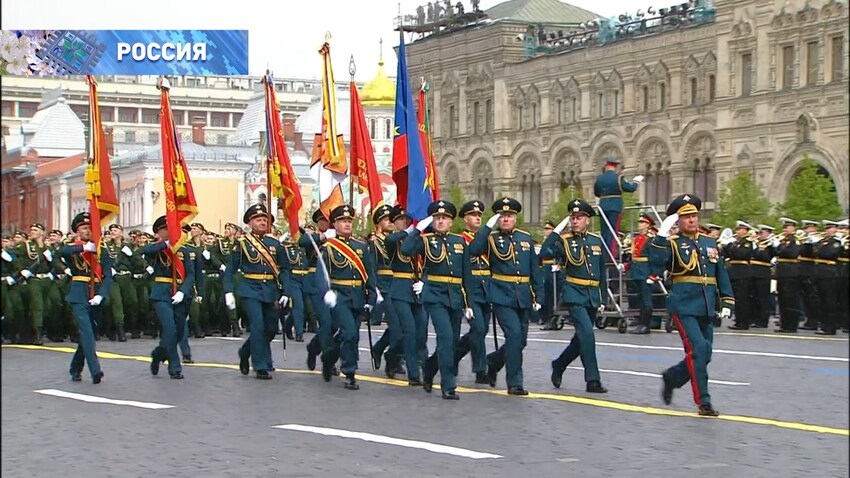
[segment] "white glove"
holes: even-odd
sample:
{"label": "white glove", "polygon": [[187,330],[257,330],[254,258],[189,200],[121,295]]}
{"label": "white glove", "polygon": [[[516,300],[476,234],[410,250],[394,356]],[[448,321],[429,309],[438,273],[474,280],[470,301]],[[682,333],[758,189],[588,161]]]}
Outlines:
{"label": "white glove", "polygon": [[52,252],[48,249],[45,249],[44,253],[43,251],[43,255],[48,262],[52,262],[53,258]]}
{"label": "white glove", "polygon": [[126,245],[122,247],[121,252],[123,252],[126,256],[131,257],[132,257],[133,253],[133,251]]}
{"label": "white glove", "polygon": [[208,250],[204,250],[202,253],[202,257],[203,256],[205,260],[210,260],[211,256],[210,252]]}
{"label": "white glove", "polygon": [[418,295],[421,294],[422,290],[423,290],[424,284],[422,281],[418,281],[414,283],[413,282],[412,286],[414,293]]}
{"label": "white glove", "polygon": [[113,277],[117,275],[117,271],[113,268],[110,269],[111,276],[113,276]]}
{"label": "white glove", "polygon": [[194,298],[194,301],[199,304],[202,304],[202,300],[203,298],[202,296],[198,296]]}
{"label": "white glove", "polygon": [[734,237],[730,237],[726,239],[720,242],[721,246],[726,246],[730,244],[736,240]]}
{"label": "white glove", "polygon": [[776,265],[778,261],[778,259],[777,257],[773,257],[770,262],[772,265]]}
{"label": "white glove", "polygon": [[644,176],[642,175],[638,175],[633,178],[633,182],[640,183],[644,180]]}
{"label": "white glove", "polygon": [[147,266],[146,269],[149,275],[153,275],[154,273],[154,268],[151,266]]}
{"label": "white glove", "polygon": [[70,276],[72,275],[72,273],[70,269],[68,268],[67,267],[64,271],[65,275]]}
{"label": "white glove", "polygon": [[2,259],[7,262],[13,262],[12,256],[5,250],[3,250],[2,253]]}
{"label": "white glove", "polygon": [[755,242],[751,242],[752,248],[754,250],[758,250],[758,244]]}
{"label": "white glove", "polygon": [[535,302],[532,304],[532,308],[534,312],[539,311],[542,307],[539,303]]}
{"label": "white glove", "polygon": [[373,309],[372,305],[369,304],[365,304],[364,306],[364,310],[368,313],[370,313]]}
{"label": "white glove", "polygon": [[731,317],[731,311],[728,307],[723,307],[719,315],[719,318],[723,319],[727,319]]}
{"label": "white glove", "polygon": [[336,237],[336,233],[335,229],[329,229],[323,233],[326,240],[327,239],[332,239]]}
{"label": "white glove", "polygon": [[598,314],[600,314],[604,313],[605,309],[605,305],[603,303],[602,306],[601,304],[597,310]]}
{"label": "white glove", "polygon": [[472,308],[465,308],[464,311],[464,318],[468,321],[472,321],[474,317],[474,313]]}
{"label": "white glove", "polygon": [[100,295],[95,295],[93,298],[88,301],[91,306],[97,306],[101,304],[104,298]]}
{"label": "white glove", "polygon": [[181,291],[177,291],[172,297],[172,304],[174,305],[178,304],[182,302],[184,298],[184,293]]}
{"label": "white glove", "polygon": [[671,229],[677,222],[679,217],[678,214],[674,213],[663,220],[657,234],[662,237],[668,237]]}
{"label": "white glove", "polygon": [[425,230],[433,221],[433,216],[428,216],[420,221],[416,226],[416,229],[420,231],[421,232]]}
{"label": "white glove", "polygon": [[170,242],[171,241],[167,240],[163,242],[165,243],[167,249],[170,248]]}
{"label": "white glove", "polygon": [[221,272],[225,272],[227,268],[226,265],[222,264],[219,269]]}
{"label": "white glove", "polygon": [[325,304],[329,306],[330,308],[334,308],[336,306],[337,300],[337,295],[333,290],[329,290],[325,293],[324,298],[324,300]]}
{"label": "white glove", "polygon": [[26,279],[32,278],[33,274],[30,270],[24,269],[21,271],[21,275]]}
{"label": "white glove", "polygon": [[553,264],[551,267],[551,271],[553,272],[557,272],[561,270],[561,266],[558,264]]}
{"label": "white glove", "polygon": [[93,252],[91,253],[97,252],[97,246],[91,241],[87,242],[83,245],[83,250],[86,252]]}
{"label": "white glove", "polygon": [[656,283],[656,279],[654,279],[650,277],[651,278],[647,278],[646,281],[647,284],[654,284]]}
{"label": "white glove", "polygon": [[618,263],[617,262],[616,267],[619,272],[623,272],[625,269],[625,265],[622,263]]}
{"label": "white glove", "polygon": [[51,281],[55,280],[55,275],[51,272],[48,273],[49,278]]}
{"label": "white glove", "polygon": [[777,238],[775,238],[771,241],[770,245],[775,248],[776,248],[780,247],[781,243],[781,241]]}
{"label": "white glove", "polygon": [[285,308],[289,302],[289,297],[285,295],[281,296],[281,297],[278,302],[280,306]]}
{"label": "white glove", "polygon": [[6,279],[7,284],[10,286],[14,285],[16,282],[13,277],[9,276],[7,276]]}
{"label": "white glove", "polygon": [[820,239],[816,236],[810,236],[807,240],[808,243],[814,244],[820,242]]}
{"label": "white glove", "polygon": [[560,234],[566,227],[570,222],[570,216],[566,216],[553,230],[556,234]]}
{"label": "white glove", "polygon": [[380,290],[376,289],[376,304],[379,304],[383,302],[384,300],[384,299]]}
{"label": "white glove", "polygon": [[236,308],[235,296],[233,295],[234,294],[229,292],[224,295],[226,307],[230,310],[235,310]]}
{"label": "white glove", "polygon": [[487,227],[491,229],[494,227],[499,220],[501,216],[501,213],[497,213],[489,219],[486,224]]}

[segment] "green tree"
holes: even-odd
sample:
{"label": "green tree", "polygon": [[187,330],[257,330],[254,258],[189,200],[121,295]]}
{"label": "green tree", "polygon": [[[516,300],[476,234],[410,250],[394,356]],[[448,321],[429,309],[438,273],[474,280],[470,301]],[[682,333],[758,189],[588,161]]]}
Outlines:
{"label": "green tree", "polygon": [[842,213],[833,181],[828,177],[819,174],[819,166],[806,155],[801,168],[789,186],[786,201],[779,208],[783,215],[798,220],[805,219],[816,220],[829,219],[836,220]]}
{"label": "green tree", "polygon": [[[448,191],[448,201],[455,205],[458,210],[462,207],[466,200],[461,189],[457,183],[454,183]],[[459,233],[463,232],[465,228],[465,224],[462,218],[457,218],[453,223],[450,231],[454,233]]]}
{"label": "green tree", "polygon": [[582,198],[582,191],[572,186],[571,186],[560,191],[557,201],[550,205],[545,216],[545,220],[549,220],[557,224],[568,215],[568,202],[577,198]]}
{"label": "green tree", "polygon": [[743,170],[723,187],[718,194],[718,206],[716,212],[711,216],[710,221],[724,227],[734,228],[736,221],[741,220],[755,226],[760,223],[769,224],[775,223],[777,217],[772,214],[772,205],[758,185],[753,179],[749,170]]}

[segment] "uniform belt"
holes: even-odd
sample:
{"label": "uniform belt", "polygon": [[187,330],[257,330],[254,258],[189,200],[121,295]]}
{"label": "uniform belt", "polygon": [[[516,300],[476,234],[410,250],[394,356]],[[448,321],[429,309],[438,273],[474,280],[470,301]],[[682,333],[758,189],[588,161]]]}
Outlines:
{"label": "uniform belt", "polygon": [[555,260],[543,260],[542,263],[542,265],[553,265],[555,264]]}
{"label": "uniform belt", "polygon": [[40,279],[48,279],[52,276],[51,275],[50,273],[37,273],[39,274],[35,274],[34,277]]}
{"label": "uniform belt", "polygon": [[815,263],[819,264],[830,265],[835,265],[838,263],[834,260],[820,259],[815,259]]}
{"label": "uniform belt", "polygon": [[[154,281],[158,283],[166,283],[171,284],[173,283],[175,279],[173,279],[169,277],[156,277],[155,276]],[[176,279],[176,284],[182,284],[184,280],[180,279]]]}
{"label": "uniform belt", "polygon": [[112,275],[115,276],[115,275],[122,276],[127,275],[133,273],[130,271],[116,271],[116,273]]}
{"label": "uniform belt", "polygon": [[749,265],[749,261],[743,260],[731,260],[730,259],[729,264],[738,265]]}
{"label": "uniform belt", "polygon": [[574,278],[576,277],[567,276],[566,279],[567,282],[576,285],[590,287],[599,287],[600,282],[598,280],[590,279]]}
{"label": "uniform belt", "polygon": [[476,270],[472,270],[471,273],[474,276],[490,276],[491,274],[490,270],[484,269],[480,269]]}
{"label": "uniform belt", "polygon": [[308,273],[315,273],[317,270],[317,268],[315,267],[310,267],[307,269]]}
{"label": "uniform belt", "polygon": [[297,269],[293,269],[292,271],[291,269],[292,274],[297,275],[307,275],[309,272],[309,270]]}
{"label": "uniform belt", "polygon": [[530,279],[528,276],[514,276],[502,274],[493,273],[492,276],[493,279],[503,282],[520,283],[528,283]]}
{"label": "uniform belt", "polygon": [[767,262],[751,260],[750,263],[752,265],[764,266],[768,267],[772,266],[770,262]]}
{"label": "uniform belt", "polygon": [[404,279],[408,279],[412,280],[414,279],[414,275],[413,273],[403,272],[393,272],[393,277],[395,278]]}
{"label": "uniform belt", "polygon": [[682,283],[690,283],[704,285],[716,285],[716,277],[696,276],[677,276],[672,278],[673,284]]}
{"label": "uniform belt", "polygon": [[840,262],[850,262],[850,258],[849,258],[842,257],[838,258],[839,263]]}
{"label": "uniform belt", "polygon": [[390,269],[379,269],[377,272],[378,275],[387,276],[392,276],[394,275],[392,270]]}
{"label": "uniform belt", "polygon": [[[87,283],[91,281],[91,277],[89,276],[72,276],[72,281],[83,282],[87,282]],[[100,279],[96,278],[95,277],[95,282],[100,282]]]}
{"label": "uniform belt", "polygon": [[276,280],[275,275],[271,274],[247,273],[245,273],[243,277],[246,279],[255,280]]}
{"label": "uniform belt", "polygon": [[600,199],[611,198],[621,197],[621,195],[617,194],[613,195],[607,195],[599,196]]}
{"label": "uniform belt", "polygon": [[646,257],[636,257],[632,259],[632,262],[648,262],[650,258]]}
{"label": "uniform belt", "polygon": [[427,276],[427,281],[437,283],[458,284],[456,285],[462,284],[462,278],[458,277],[432,275]]}
{"label": "uniform belt", "polygon": [[337,279],[331,279],[331,284],[334,285],[349,287],[359,287],[363,285],[362,280],[356,279],[349,280]]}
{"label": "uniform belt", "polygon": [[816,260],[813,258],[800,256],[798,259],[800,260],[798,261],[809,262],[813,262]]}
{"label": "uniform belt", "polygon": [[777,258],[777,262],[782,263],[798,263],[798,259],[782,258]]}
{"label": "uniform belt", "polygon": [[136,279],[143,279],[145,275],[146,274],[141,273],[139,274],[133,274],[133,278]]}
{"label": "uniform belt", "polygon": [[218,272],[209,272],[211,273],[206,273],[205,276],[207,278],[218,278],[220,277],[220,273]]}

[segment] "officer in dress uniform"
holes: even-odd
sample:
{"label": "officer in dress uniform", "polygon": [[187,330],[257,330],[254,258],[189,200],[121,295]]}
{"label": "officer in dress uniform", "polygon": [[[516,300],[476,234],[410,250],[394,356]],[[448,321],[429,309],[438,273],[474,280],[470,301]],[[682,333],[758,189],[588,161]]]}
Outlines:
{"label": "officer in dress uniform", "polygon": [[127,340],[125,330],[135,330],[138,305],[136,291],[132,284],[133,252],[129,245],[125,243],[123,235],[123,227],[118,224],[110,224],[109,229],[110,239],[106,242],[106,246],[112,259],[115,272],[113,281],[115,285],[110,290],[109,302],[115,334],[121,343]]}
{"label": "officer in dress uniform", "polygon": [[778,238],[771,238],[774,228],[764,224],[757,225],[758,237],[753,241],[756,245],[750,263],[751,274],[753,278],[753,316],[751,326],[757,328],[766,328],[769,324],[769,320],[774,308],[772,303],[770,288],[773,260],[776,255],[775,249],[779,243]]}
{"label": "officer in dress uniform", "polygon": [[711,238],[717,240],[721,233],[722,228],[718,225],[713,223],[707,223],[703,226],[707,229],[706,235]]}
{"label": "officer in dress uniform", "polygon": [[[410,225],[405,232],[409,236],[402,244],[402,252],[409,257],[420,255],[424,258],[422,272],[423,289],[420,297],[434,326],[437,342],[436,351],[423,364],[423,386],[426,392],[431,392],[434,375],[440,371],[442,398],[455,401],[459,398],[455,391],[457,374],[456,345],[459,339],[462,318],[471,321],[475,315],[469,306],[463,282],[470,274],[470,263],[466,243],[459,235],[448,232],[457,213],[455,205],[447,201],[439,200],[431,203],[427,210],[428,216],[414,227]],[[427,227],[433,223],[434,232],[423,234]]]}
{"label": "officer in dress uniform", "polygon": [[[71,361],[70,368],[71,380],[77,382],[82,380],[81,373],[86,362],[94,384],[100,383],[104,376],[95,351],[95,335],[97,331],[97,325],[102,316],[102,302],[108,294],[112,282],[111,259],[102,244],[98,255],[97,247],[91,240],[91,224],[89,212],[83,212],[74,217],[71,227],[80,239],[72,244],[67,244],[62,247],[61,254],[71,273],[71,282],[66,300],[71,304],[80,336],[76,351]],[[99,259],[100,268],[92,273],[91,264]],[[90,284],[93,279],[95,284]]]}
{"label": "officer in dress uniform", "polygon": [[[544,279],[544,295],[540,297],[542,308],[538,313],[538,325],[547,325],[542,330],[556,330],[557,326],[556,321],[554,316],[555,308],[553,303],[555,282],[553,275],[557,273],[561,266],[556,263],[555,259],[538,256],[540,262],[541,272]],[[555,228],[555,224],[551,221],[547,220],[544,224],[542,234],[544,242]]]}
{"label": "officer in dress uniform", "polygon": [[774,331],[781,333],[796,333],[798,328],[800,313],[799,309],[800,299],[799,278],[798,274],[800,247],[796,235],[797,221],[786,217],[778,219],[782,224],[782,234],[778,241],[776,263],[776,270],[777,290],[780,318],[780,328]]}
{"label": "officer in dress uniform", "polygon": [[[308,272],[308,261],[305,253],[291,237],[285,234],[282,243],[288,264],[286,278],[284,287],[292,300],[292,310],[283,326],[288,338],[293,339],[297,342],[302,342],[306,323],[305,300],[303,289],[303,284]],[[296,333],[292,336],[293,327]]]}
{"label": "officer in dress uniform", "polygon": [[638,325],[633,329],[629,330],[629,334],[649,334],[650,330],[653,310],[653,299],[652,295],[653,287],[646,281],[651,274],[649,263],[650,244],[654,236],[652,229],[655,225],[653,217],[641,211],[638,222],[638,233],[632,241],[631,260],[628,271],[628,276],[635,286],[638,293],[639,311]]}
{"label": "officer in dress uniform", "polygon": [[843,247],[840,240],[836,237],[837,227],[837,222],[825,219],[822,223],[824,228],[822,239],[812,235],[810,241],[814,243],[816,288],[822,305],[821,328],[815,334],[822,335],[835,335],[841,325],[840,296],[848,291],[839,289],[840,282],[838,260],[842,253]]}
{"label": "officer in dress uniform", "polygon": [[[470,267],[470,273],[464,286],[469,304],[473,311],[473,318],[470,324],[468,332],[462,336],[457,345],[456,358],[458,362],[469,352],[472,358],[472,370],[475,375],[475,384],[488,384],[486,353],[486,337],[490,321],[491,311],[489,297],[490,269],[489,258],[486,253],[481,255],[469,255]],[[468,246],[471,243],[482,224],[482,213],[486,205],[480,201],[475,200],[465,203],[458,213],[465,223],[465,230],[460,234]]]}
{"label": "officer in dress uniform", "polygon": [[394,378],[397,373],[405,373],[401,363],[403,356],[403,336],[401,324],[391,298],[391,288],[393,279],[392,258],[387,250],[386,241],[387,235],[393,232],[394,225],[390,219],[393,208],[388,205],[383,205],[373,211],[372,218],[375,228],[375,233],[369,244],[369,252],[375,265],[377,277],[376,284],[384,299],[381,303],[376,305],[372,313],[375,322],[380,323],[381,317],[386,317],[387,329],[377,342],[373,345],[371,354],[375,369],[380,369],[382,358],[386,352],[385,372],[388,378]]}
{"label": "officer in dress uniform", "polygon": [[249,322],[250,334],[238,352],[240,360],[240,371],[244,376],[249,373],[249,359],[255,371],[257,379],[271,380],[272,354],[270,345],[278,330],[278,315],[277,306],[286,307],[289,299],[284,288],[285,269],[289,266],[278,240],[266,235],[273,220],[264,204],[255,204],[248,208],[243,217],[243,222],[249,225],[251,231],[238,239],[230,256],[230,261],[223,275],[222,280],[226,306],[232,310],[236,308],[233,279],[236,270],[240,270],[244,273],[235,291],[240,296]]}
{"label": "officer in dress uniform", "polygon": [[[847,291],[850,280],[850,238],[847,237],[850,232],[850,227],[847,225],[850,220],[845,219],[838,222],[838,233],[842,248],[841,254],[838,259],[839,263],[839,280],[838,291]],[[850,332],[850,295],[846,293],[840,293],[841,328],[844,333]]]}
{"label": "officer in dress uniform", "polygon": [[818,222],[804,219],[801,223],[806,234],[800,245],[799,266],[799,284],[805,316],[805,323],[798,328],[805,330],[817,330],[823,310],[818,288],[816,286],[817,278],[815,261],[816,257],[815,246],[816,241],[809,240],[818,234]]}
{"label": "officer in dress uniform", "polygon": [[[666,269],[672,274],[672,283],[667,303],[668,310],[683,342],[686,356],[684,360],[664,371],[662,375],[663,384],[662,397],[665,404],[671,404],[674,389],[680,388],[691,380],[694,400],[701,416],[719,416],[717,410],[713,407],[708,389],[708,379],[707,366],[711,359],[714,318],[717,314],[718,292],[721,304],[720,318],[729,318],[735,303],[725,265],[718,252],[716,241],[698,233],[698,213],[701,207],[701,200],[694,195],[684,194],[674,199],[667,208],[667,215],[652,242],[652,251],[650,257],[654,277],[661,277]],[[681,234],[676,237],[670,236],[670,230],[674,224],[678,224]]]}
{"label": "officer in dress uniform", "polygon": [[46,316],[46,330],[48,338],[54,342],[62,342],[69,333],[74,336],[75,322],[73,318],[73,313],[65,298],[67,294],[70,278],[67,272],[67,265],[61,260],[61,249],[63,245],[64,234],[59,229],[53,229],[48,235],[48,241],[52,255],[56,258],[53,262],[52,272],[54,277],[49,290],[49,303],[53,304],[53,310]]}
{"label": "officer in dress uniform", "polygon": [[[314,243],[322,252],[326,238],[325,233],[330,229],[330,222],[320,209],[313,213],[312,220],[316,225],[318,232],[310,232],[313,238],[312,242],[307,232],[303,232],[299,240],[299,245],[304,251],[308,259],[308,273],[304,280],[303,287],[303,293],[307,295],[309,304],[319,324],[316,334],[307,346],[307,366],[309,370],[315,370],[316,364],[316,357],[323,352],[323,344],[329,343],[331,318],[331,312],[323,300],[323,291],[327,289],[326,278],[323,271],[317,269],[319,257],[315,251]],[[327,325],[325,330],[321,330],[323,325]]]}
{"label": "officer in dress uniform", "polygon": [[357,371],[360,315],[364,310],[370,313],[375,304],[383,300],[375,285],[375,267],[370,257],[366,243],[352,237],[354,207],[342,204],[331,211],[330,217],[335,233],[327,239],[323,254],[329,275],[331,288],[324,296],[324,301],[331,309],[332,320],[331,333],[338,330],[339,345],[330,333],[326,337],[329,343],[322,344],[322,376],[327,383],[331,380],[332,370],[338,358],[342,361],[340,368],[345,375],[344,387],[349,390],[359,390],[355,375]]}
{"label": "officer in dress uniform", "polygon": [[494,313],[505,336],[503,347],[487,355],[487,376],[490,386],[495,388],[498,371],[506,365],[508,391],[509,395],[527,395],[528,391],[523,388],[523,376],[522,372],[523,350],[526,344],[529,322],[532,313],[542,308],[535,298],[543,293],[543,282],[532,236],[526,232],[515,228],[517,215],[523,210],[521,204],[513,198],[504,197],[495,201],[492,206],[494,214],[469,245],[469,252],[473,255],[489,254],[491,269],[491,277],[489,295]]}
{"label": "officer in dress uniform", "polygon": [[[161,327],[160,344],[151,351],[150,372],[157,376],[161,362],[168,361],[168,371],[171,379],[183,379],[182,368],[178,351],[178,344],[182,338],[185,319],[189,305],[187,297],[191,297],[195,279],[194,252],[190,252],[186,246],[181,247],[175,254],[170,253],[169,234],[166,216],[161,216],[154,222],[153,230],[160,240],[142,248],[142,253],[153,260],[153,282],[150,293],[150,298],[154,303],[155,312]],[[183,278],[175,265],[173,261],[181,261],[183,265]]]}
{"label": "officer in dress uniform", "polygon": [[[191,348],[189,344],[189,324],[192,309],[195,309],[195,314],[194,325],[196,333],[195,338],[204,338],[203,333],[198,334],[200,328],[197,317],[200,313],[199,309],[205,293],[205,280],[204,267],[205,261],[202,253],[203,251],[196,247],[193,241],[189,241],[184,247],[193,259],[192,263],[194,268],[195,285],[184,299],[182,303],[175,307],[175,319],[179,325],[182,323],[183,330],[179,344],[180,351],[182,355],[183,363],[190,364],[194,363],[192,356]],[[190,233],[195,226],[186,224],[182,229],[184,233]]]}
{"label": "officer in dress uniform", "polygon": [[[541,248],[541,253],[544,257],[559,259],[564,262],[565,280],[561,285],[561,302],[567,306],[575,328],[575,333],[569,344],[556,360],[551,361],[552,371],[551,380],[554,387],[560,388],[564,371],[577,358],[581,357],[585,375],[586,391],[590,393],[606,393],[607,389],[602,385],[597,363],[593,325],[596,315],[603,311],[608,300],[604,245],[600,236],[588,232],[590,218],[595,215],[593,208],[584,200],[576,199],[568,203],[570,215],[554,228],[553,233],[544,242]],[[561,235],[568,222],[571,226],[571,232]]]}
{"label": "officer in dress uniform", "polygon": [[635,177],[630,182],[617,172],[621,160],[607,155],[602,174],[597,176],[594,186],[594,194],[599,200],[599,206],[608,222],[602,221],[601,225],[602,239],[616,257],[617,251],[615,238],[619,233],[620,223],[623,207],[622,192],[635,192],[644,178],[641,174]]}
{"label": "officer in dress uniform", "polygon": [[393,276],[390,288],[391,301],[401,324],[404,356],[407,368],[408,386],[422,386],[419,364],[428,357],[427,340],[428,317],[420,299],[420,295],[424,285],[420,279],[419,257],[405,255],[401,249],[402,242],[408,237],[405,231],[411,224],[411,220],[406,211],[401,205],[395,205],[391,213],[390,220],[394,223],[395,231],[387,236],[385,240],[387,253],[390,257]]}
{"label": "officer in dress uniform", "polygon": [[728,274],[736,302],[735,313],[735,324],[727,327],[732,330],[747,330],[754,320],[753,287],[753,280],[750,263],[753,253],[757,246],[750,234],[753,229],[748,223],[740,220],[736,222],[735,234],[724,246],[723,256],[728,260]]}

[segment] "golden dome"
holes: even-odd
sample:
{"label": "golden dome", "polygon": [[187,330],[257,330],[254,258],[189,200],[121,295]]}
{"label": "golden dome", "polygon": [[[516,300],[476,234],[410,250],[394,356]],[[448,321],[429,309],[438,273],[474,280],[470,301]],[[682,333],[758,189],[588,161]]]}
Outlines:
{"label": "golden dome", "polygon": [[365,84],[360,95],[363,106],[395,106],[395,101],[396,87],[395,82],[391,80],[385,75],[384,68],[384,64],[381,51],[379,59],[379,69],[377,75],[371,80]]}

